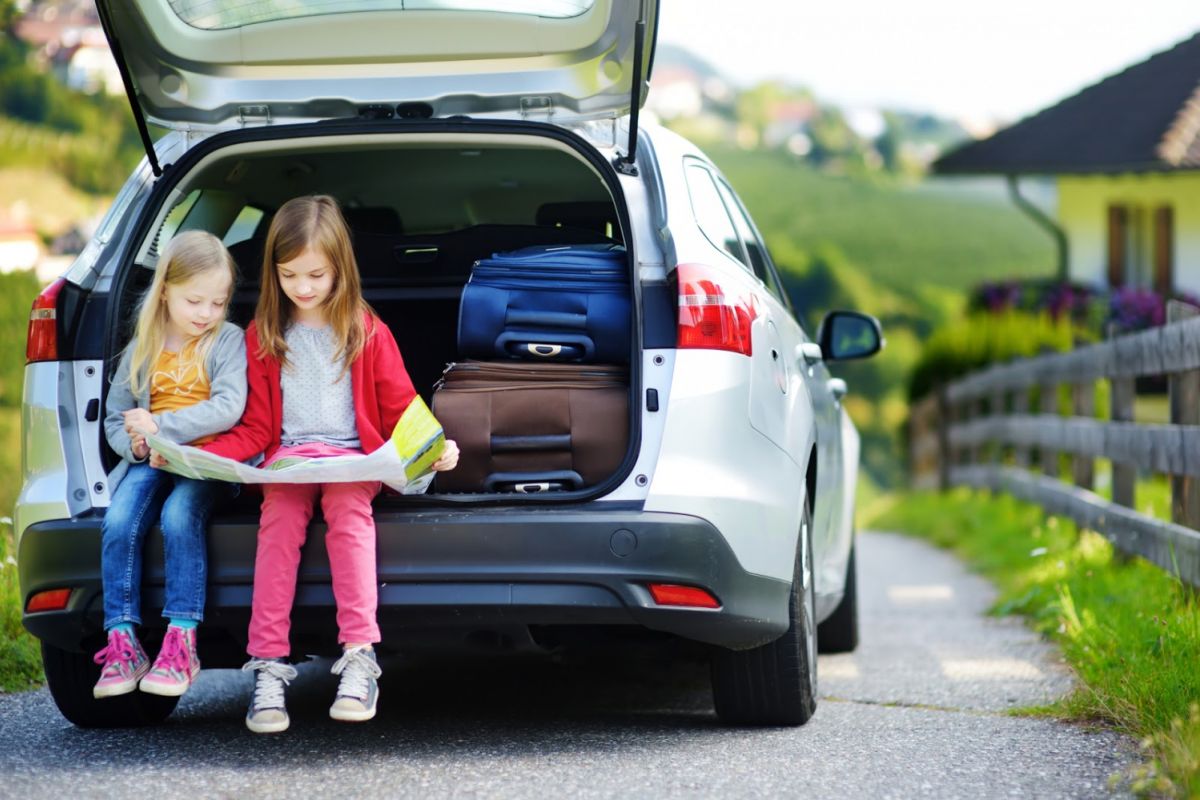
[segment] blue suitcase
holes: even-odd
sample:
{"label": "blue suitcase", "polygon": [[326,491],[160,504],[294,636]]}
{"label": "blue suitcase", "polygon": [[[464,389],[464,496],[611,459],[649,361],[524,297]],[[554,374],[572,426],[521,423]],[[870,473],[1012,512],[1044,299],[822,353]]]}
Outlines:
{"label": "blue suitcase", "polygon": [[630,352],[630,289],[626,251],[621,245],[538,245],[478,260],[462,293],[459,318],[458,343],[461,357],[482,359],[509,358],[587,363],[628,363]]}

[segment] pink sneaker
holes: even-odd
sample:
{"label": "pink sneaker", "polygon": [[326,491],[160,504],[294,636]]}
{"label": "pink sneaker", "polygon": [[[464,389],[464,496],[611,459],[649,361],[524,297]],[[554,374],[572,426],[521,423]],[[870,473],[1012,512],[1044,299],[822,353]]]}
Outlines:
{"label": "pink sneaker", "polygon": [[93,696],[98,699],[131,693],[137,686],[140,679],[147,674],[150,669],[149,659],[135,635],[114,629],[108,633],[108,645],[97,653],[94,658],[95,663],[102,665],[100,677],[93,689]]}
{"label": "pink sneaker", "polygon": [[196,628],[185,629],[174,626],[168,626],[161,650],[148,674],[140,680],[139,688],[144,692],[164,696],[180,696],[186,692],[200,671],[200,663],[196,651]]}

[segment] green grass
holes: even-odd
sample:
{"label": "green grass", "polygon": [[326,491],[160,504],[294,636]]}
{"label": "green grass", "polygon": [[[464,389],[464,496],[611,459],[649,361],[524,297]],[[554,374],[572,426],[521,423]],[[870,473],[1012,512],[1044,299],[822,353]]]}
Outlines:
{"label": "green grass", "polygon": [[1070,720],[1107,722],[1142,741],[1148,761],[1131,775],[1134,790],[1170,796],[1200,797],[1200,607],[1195,593],[1167,574],[1140,559],[1117,561],[1107,540],[1056,517],[1046,517],[1038,507],[1001,496],[960,489],[946,494],[916,493],[896,495],[867,522],[872,528],[908,532],[953,550],[1000,587],[996,614],[1024,614],[1036,629],[1057,641],[1082,682],[1072,695],[1042,711]]}
{"label": "green grass", "polygon": [[[42,669],[37,641],[22,628],[20,620],[20,603],[11,519],[6,517],[0,532],[0,691],[15,691],[34,687],[42,681]],[[20,411],[12,408],[0,408],[0,506],[7,514],[11,514],[19,487],[20,431]]]}
{"label": "green grass", "polygon": [[981,191],[978,185],[946,180],[913,185],[828,175],[814,170],[781,153],[712,147],[706,150],[740,194],[775,255],[784,266],[800,267],[790,259],[792,248],[811,253],[822,242],[834,246],[873,281],[906,293],[916,293],[919,287],[938,287],[964,291],[984,279],[1053,275],[1054,251],[1051,240],[998,192]]}

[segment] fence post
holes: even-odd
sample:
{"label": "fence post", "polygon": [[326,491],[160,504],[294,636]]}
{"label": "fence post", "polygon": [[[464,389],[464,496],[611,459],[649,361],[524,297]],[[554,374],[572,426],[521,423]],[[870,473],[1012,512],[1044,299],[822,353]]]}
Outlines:
{"label": "fence post", "polygon": [[[1095,383],[1090,381],[1085,383],[1075,383],[1071,385],[1073,414],[1078,417],[1089,418],[1095,418]],[[1090,456],[1075,454],[1072,458],[1072,477],[1076,486],[1090,490],[1094,487],[1094,459]]]}
{"label": "fence post", "polygon": [[[987,439],[979,439],[969,448],[969,461],[971,466],[976,466],[984,463],[987,446]],[[985,404],[982,396],[975,396],[969,401],[967,415],[970,422],[981,421],[985,416],[984,408]]]}
{"label": "fence post", "polygon": [[[1135,378],[1113,378],[1110,382],[1110,419],[1114,422],[1134,422]],[[1136,468],[1126,463],[1112,460],[1112,500],[1115,504],[1132,508],[1135,503]]]}
{"label": "fence post", "polygon": [[1006,415],[1007,390],[1001,386],[993,390],[990,403],[990,415],[994,422],[994,428],[996,435],[991,441],[991,460],[994,466],[1003,467],[1006,446],[1004,442],[1002,427],[1003,419]]}
{"label": "fence post", "polygon": [[[1012,411],[1014,415],[1027,416],[1029,412],[1029,390],[1027,386],[1016,390],[1013,396]],[[1030,467],[1030,450],[1026,445],[1016,444],[1013,451],[1014,455],[1014,463],[1017,468],[1024,470]]]}
{"label": "fence post", "polygon": [[937,418],[936,422],[938,443],[938,478],[939,490],[944,492],[950,488],[950,470],[953,456],[950,449],[949,438],[949,427],[952,420],[952,406],[948,397],[946,385],[940,385],[936,387],[937,409]]}
{"label": "fence post", "polygon": [[[1191,370],[1183,373],[1171,373],[1168,377],[1168,387],[1171,425],[1194,425],[1200,423],[1200,370]],[[1171,479],[1172,493],[1172,521],[1194,529],[1200,529],[1200,481],[1191,476],[1173,475]],[[1167,305],[1167,323],[1178,322],[1200,315],[1200,311],[1189,304],[1169,301]]]}
{"label": "fence post", "polygon": [[[1057,384],[1052,382],[1040,384],[1039,410],[1041,414],[1057,416]],[[1039,447],[1039,458],[1043,473],[1047,476],[1059,479],[1058,453],[1042,444]]]}

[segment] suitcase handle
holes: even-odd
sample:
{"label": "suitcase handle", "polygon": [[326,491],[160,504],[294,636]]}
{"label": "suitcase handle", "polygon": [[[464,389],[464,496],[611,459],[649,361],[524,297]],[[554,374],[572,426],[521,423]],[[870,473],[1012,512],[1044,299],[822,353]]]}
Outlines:
{"label": "suitcase handle", "polygon": [[570,452],[572,446],[570,434],[526,435],[500,435],[492,434],[490,444],[492,453],[557,452]]}
{"label": "suitcase handle", "polygon": [[525,310],[508,308],[505,313],[505,325],[511,327],[545,327],[561,330],[565,329],[587,331],[587,315],[568,312]]}
{"label": "suitcase handle", "polygon": [[520,493],[535,493],[557,489],[580,489],[585,484],[579,473],[571,470],[536,472],[520,472],[492,473],[484,480],[483,491],[490,492],[511,490]]}
{"label": "suitcase handle", "polygon": [[[495,347],[498,355],[510,357],[526,357],[531,356],[535,359],[576,360],[591,360],[594,356],[595,349],[590,337],[584,335],[558,334],[524,331],[505,331],[496,338]],[[550,341],[537,341],[543,337],[551,339]]]}

